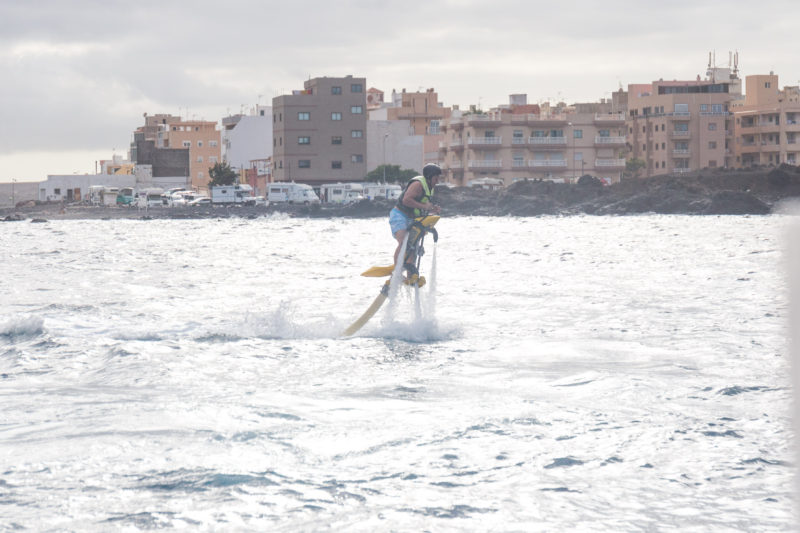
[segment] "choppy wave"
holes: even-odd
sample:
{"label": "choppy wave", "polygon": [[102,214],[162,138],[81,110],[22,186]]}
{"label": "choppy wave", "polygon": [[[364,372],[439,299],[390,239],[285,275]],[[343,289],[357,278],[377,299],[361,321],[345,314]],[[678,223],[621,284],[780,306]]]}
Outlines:
{"label": "choppy wave", "polygon": [[0,324],[0,337],[4,337],[12,339],[28,337],[34,337],[43,334],[45,331],[43,319],[35,316],[29,316],[25,317],[20,317],[9,320],[4,323]]}

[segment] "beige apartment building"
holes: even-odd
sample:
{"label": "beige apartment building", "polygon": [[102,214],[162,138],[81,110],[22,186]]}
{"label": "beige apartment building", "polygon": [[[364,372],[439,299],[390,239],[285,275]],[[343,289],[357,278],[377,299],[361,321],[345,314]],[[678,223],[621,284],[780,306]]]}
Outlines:
{"label": "beige apartment building", "polygon": [[209,169],[221,160],[221,134],[216,122],[206,121],[182,121],[174,122],[159,131],[156,146],[160,148],[189,148],[189,154],[191,186],[194,190],[202,191],[207,190],[210,178]]}
{"label": "beige apartment building", "polygon": [[347,76],[339,78],[320,77],[305,81],[303,90],[298,90],[289,95],[282,95],[272,99],[273,121],[273,181],[292,181],[314,185],[333,182],[362,181],[367,173],[366,157],[367,151],[366,135],[367,125],[366,79]]}
{"label": "beige apartment building", "polygon": [[734,165],[732,103],[741,98],[741,81],[734,70],[722,68],[709,68],[706,80],[678,81],[656,81],[651,84],[628,85],[627,139],[630,157],[643,160],[646,164],[641,174],[645,177],[661,174],[684,173],[704,168],[729,167]]}
{"label": "beige apartment building", "polygon": [[771,73],[767,75],[753,75],[745,77],[745,98],[742,104],[733,108],[736,166],[743,167],[758,165],[777,165],[783,163],[797,165],[800,160],[800,86],[788,86],[780,91],[778,75]]}
{"label": "beige apartment building", "polygon": [[500,179],[506,187],[517,180],[538,179],[571,183],[584,174],[596,176],[608,183],[618,182],[625,167],[625,113],[613,111],[611,102],[560,107],[541,111],[538,105],[527,105],[521,95],[513,95],[510,105],[484,113],[475,111],[463,112],[455,109],[442,126],[444,139],[440,144],[440,156],[447,180],[457,185],[468,186],[472,180],[486,177]]}
{"label": "beige apartment building", "polygon": [[404,89],[399,93],[393,93],[393,102],[397,103],[398,107],[391,107],[387,109],[387,120],[409,120],[414,135],[439,135],[439,126],[442,121],[450,116],[451,109],[443,106],[438,100],[438,93],[431,88],[424,92],[408,92]]}

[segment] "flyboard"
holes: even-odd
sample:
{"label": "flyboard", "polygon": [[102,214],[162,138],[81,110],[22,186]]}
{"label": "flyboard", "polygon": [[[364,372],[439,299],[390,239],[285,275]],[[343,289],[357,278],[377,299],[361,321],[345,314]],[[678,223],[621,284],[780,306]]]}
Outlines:
{"label": "flyboard", "polygon": [[[409,231],[405,254],[403,260],[403,267],[407,272],[408,278],[402,282],[410,286],[421,287],[425,284],[425,278],[419,274],[419,267],[421,258],[424,254],[423,242],[426,235],[431,232],[434,242],[438,242],[438,234],[434,226],[441,217],[434,215],[416,217]],[[342,333],[346,336],[351,336],[364,326],[377,312],[389,296],[391,279],[385,282],[381,289],[379,294],[365,312]],[[382,277],[391,276],[394,270],[394,265],[387,266],[374,266],[363,272],[360,276],[371,277]]]}

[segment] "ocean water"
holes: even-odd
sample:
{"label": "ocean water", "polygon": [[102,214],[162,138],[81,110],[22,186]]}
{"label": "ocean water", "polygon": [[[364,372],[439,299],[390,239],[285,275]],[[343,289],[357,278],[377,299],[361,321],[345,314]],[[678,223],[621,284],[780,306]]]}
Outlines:
{"label": "ocean water", "polygon": [[783,240],[789,217],[689,217],[445,218],[438,223],[439,243],[428,240],[422,266],[429,283],[418,292],[403,287],[354,338],[339,335],[378,295],[382,281],[358,276],[368,266],[389,264],[395,247],[386,220],[311,220],[275,216],[249,220],[98,220],[0,224],[0,531],[132,531],[152,529],[210,531],[786,531],[796,527],[792,493],[795,468]]}

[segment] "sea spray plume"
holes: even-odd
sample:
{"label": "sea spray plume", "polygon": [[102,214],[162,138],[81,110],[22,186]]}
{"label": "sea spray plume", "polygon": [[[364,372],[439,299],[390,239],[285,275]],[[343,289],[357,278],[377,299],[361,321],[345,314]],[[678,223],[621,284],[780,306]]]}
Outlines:
{"label": "sea spray plume", "polygon": [[329,315],[321,318],[306,320],[300,317],[293,303],[289,301],[282,301],[274,311],[264,312],[249,312],[245,315],[244,324],[239,326],[243,336],[267,339],[311,339],[334,338],[338,336],[341,325],[334,317]]}
{"label": "sea spray plume", "polygon": [[41,318],[33,316],[14,318],[0,325],[0,337],[14,338],[21,337],[31,337],[39,335],[44,332],[44,322]]}

